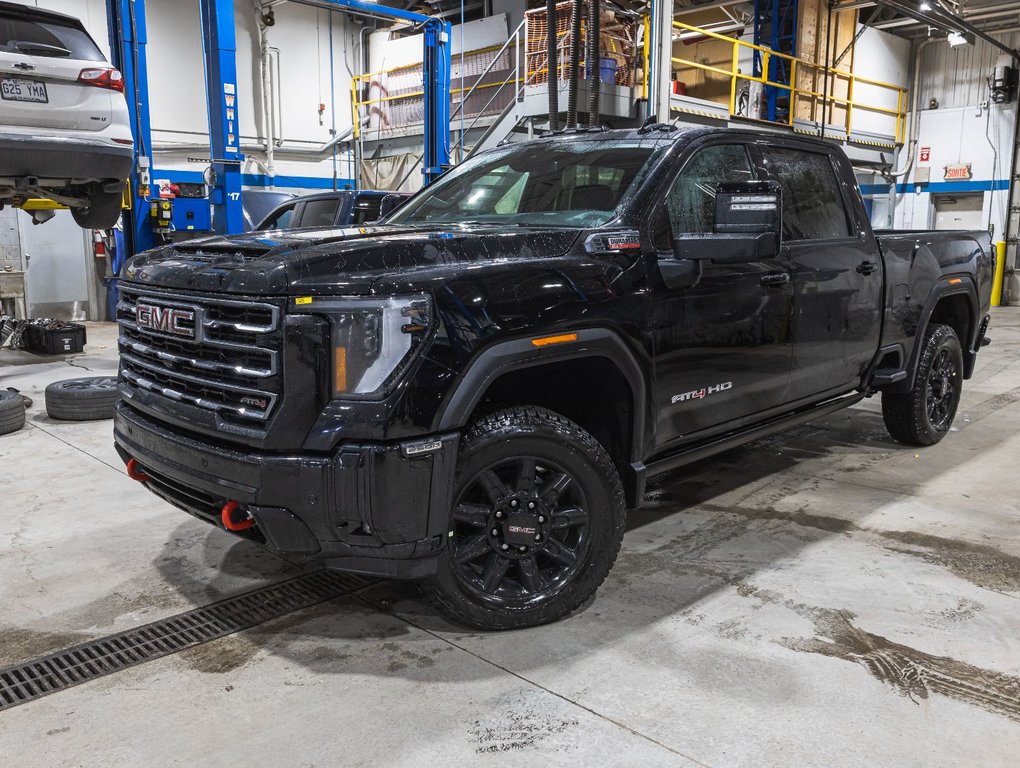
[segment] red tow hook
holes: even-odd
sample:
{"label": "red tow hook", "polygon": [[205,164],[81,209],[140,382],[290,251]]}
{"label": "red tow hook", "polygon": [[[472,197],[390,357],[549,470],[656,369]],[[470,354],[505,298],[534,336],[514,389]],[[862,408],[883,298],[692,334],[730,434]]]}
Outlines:
{"label": "red tow hook", "polygon": [[141,483],[145,483],[152,478],[144,472],[139,465],[136,459],[132,458],[127,461],[126,469],[128,476],[132,479]]}
{"label": "red tow hook", "polygon": [[249,516],[239,521],[234,520],[233,513],[241,509],[240,504],[234,500],[229,500],[223,507],[221,513],[221,521],[226,529],[233,532],[238,532],[246,530],[254,526],[256,521]]}

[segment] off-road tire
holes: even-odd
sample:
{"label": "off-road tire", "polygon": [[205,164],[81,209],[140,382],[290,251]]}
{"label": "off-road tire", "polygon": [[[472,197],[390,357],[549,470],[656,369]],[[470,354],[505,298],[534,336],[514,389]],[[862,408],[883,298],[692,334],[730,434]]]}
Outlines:
{"label": "off-road tire", "polygon": [[45,392],[45,401],[47,413],[52,419],[75,421],[100,420],[113,418],[115,405],[119,398],[116,376],[105,376],[70,379],[56,382],[47,386]]}
{"label": "off-road tire", "polygon": [[0,389],[0,435],[16,432],[24,426],[26,419],[26,410],[22,396],[18,393]]}
{"label": "off-road tire", "polygon": [[88,192],[88,202],[86,206],[71,209],[71,213],[76,224],[84,229],[109,229],[115,226],[121,213],[123,196],[120,192],[111,193],[103,190],[99,184],[92,184]]}
{"label": "off-road tire", "polygon": [[952,327],[941,324],[932,324],[927,329],[913,387],[908,393],[882,393],[882,409],[884,421],[888,431],[895,440],[912,446],[928,446],[936,444],[949,432],[960,401],[963,378],[963,359],[960,341]]}
{"label": "off-road tire", "polygon": [[[447,545],[439,559],[438,574],[422,587],[436,608],[455,622],[483,630],[507,630],[534,626],[558,620],[588,602],[605,579],[618,555],[625,528],[624,492],[618,472],[606,450],[592,435],[570,420],[545,408],[526,406],[500,410],[479,418],[467,431],[461,442]],[[533,514],[538,534],[547,537],[527,549],[535,554],[519,555],[516,543],[505,558],[500,551],[502,545],[492,543],[473,565],[457,561],[469,541],[481,547],[496,541],[495,533],[507,535],[514,522]],[[502,483],[494,494],[484,482],[487,498],[504,498],[489,505],[463,503],[470,493],[479,491],[479,477],[488,477],[487,469],[505,475],[518,465],[516,481]],[[496,569],[504,562],[510,563],[497,579],[496,595],[479,585],[486,582],[487,565]],[[566,565],[548,553],[565,557],[564,545],[577,556]],[[473,510],[471,522],[465,522],[465,509]],[[534,498],[535,512],[525,510],[532,502]],[[531,481],[525,480],[529,461]],[[497,512],[505,517],[497,522]]]}

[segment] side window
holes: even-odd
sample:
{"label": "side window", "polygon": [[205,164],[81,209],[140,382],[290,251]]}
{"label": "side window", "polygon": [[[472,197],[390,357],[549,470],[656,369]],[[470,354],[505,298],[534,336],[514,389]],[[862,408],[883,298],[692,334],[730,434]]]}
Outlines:
{"label": "side window", "polygon": [[273,214],[261,223],[258,229],[264,230],[287,229],[291,227],[291,222],[293,218],[296,206],[296,202]]}
{"label": "side window", "polygon": [[339,199],[331,199],[313,200],[305,203],[305,207],[297,227],[304,228],[332,227],[335,221],[339,204]]}
{"label": "side window", "polygon": [[360,197],[355,204],[353,215],[353,225],[358,226],[376,221],[380,217],[381,197],[372,196]]}
{"label": "side window", "polygon": [[825,154],[780,148],[762,149],[767,175],[780,183],[783,195],[783,221],[784,239],[792,241],[814,239],[834,239],[850,237],[851,233],[847,214],[836,174],[829,156]]}
{"label": "side window", "polygon": [[710,146],[701,150],[688,161],[669,189],[665,202],[665,215],[657,221],[655,241],[658,250],[670,249],[669,232],[670,226],[674,235],[709,233],[713,231],[714,223],[716,190],[723,182],[748,181],[753,180],[753,173],[745,145],[732,144]]}

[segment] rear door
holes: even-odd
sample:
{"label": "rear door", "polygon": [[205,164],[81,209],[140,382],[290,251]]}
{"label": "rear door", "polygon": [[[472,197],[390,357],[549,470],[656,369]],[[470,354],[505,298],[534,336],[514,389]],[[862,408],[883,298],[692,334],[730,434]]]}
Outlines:
{"label": "rear door", "polygon": [[783,257],[791,271],[794,286],[793,347],[793,366],[787,401],[791,402],[857,386],[878,349],[881,329],[883,265],[874,236],[863,222],[864,212],[853,205],[857,199],[839,180],[852,172],[847,165],[842,175],[836,170],[847,161],[834,151],[761,143],[757,147],[760,176],[778,181],[783,190]]}
{"label": "rear door", "polygon": [[[791,366],[790,314],[792,310],[792,288],[786,267],[779,259],[728,265],[704,260],[702,277],[693,288],[655,288],[653,295],[655,366],[654,396],[658,415],[656,441],[660,448],[715,426],[749,418],[783,403]],[[683,163],[653,215],[654,241],[659,261],[674,259],[669,235],[712,233],[714,226],[715,191],[721,183],[753,180],[754,174],[746,146],[741,143],[720,143],[701,147]]]}
{"label": "rear door", "polygon": [[40,12],[31,7],[19,8],[4,6],[0,8],[0,125],[39,128],[52,128],[82,131],[99,131],[109,127],[113,118],[113,98],[123,98],[118,92],[78,82],[83,70],[108,68],[102,53],[78,21]]}

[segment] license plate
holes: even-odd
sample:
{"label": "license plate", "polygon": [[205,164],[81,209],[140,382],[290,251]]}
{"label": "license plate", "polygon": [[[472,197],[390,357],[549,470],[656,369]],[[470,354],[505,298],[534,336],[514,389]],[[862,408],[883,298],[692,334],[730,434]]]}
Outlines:
{"label": "license plate", "polygon": [[45,83],[22,79],[5,78],[0,80],[0,96],[5,100],[41,103],[48,103],[48,98]]}

